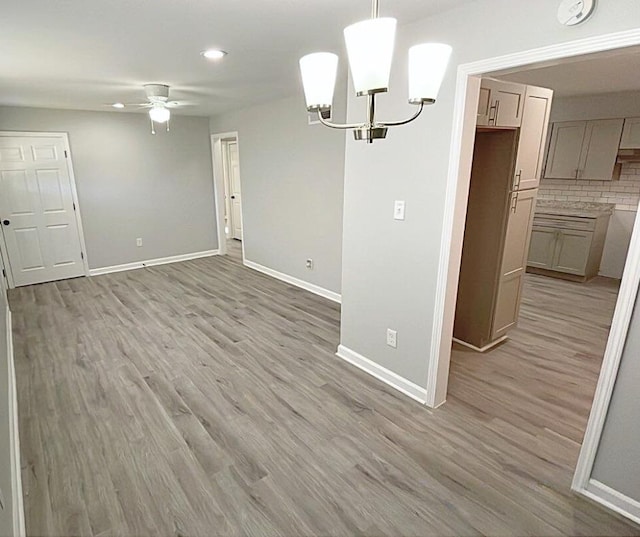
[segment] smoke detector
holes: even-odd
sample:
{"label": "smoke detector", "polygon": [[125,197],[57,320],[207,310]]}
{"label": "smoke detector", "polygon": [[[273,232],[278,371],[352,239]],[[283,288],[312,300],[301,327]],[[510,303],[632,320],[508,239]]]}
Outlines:
{"label": "smoke detector", "polygon": [[587,20],[593,13],[595,5],[595,0],[563,0],[559,5],[557,16],[560,23],[567,26],[573,26],[581,23]]}

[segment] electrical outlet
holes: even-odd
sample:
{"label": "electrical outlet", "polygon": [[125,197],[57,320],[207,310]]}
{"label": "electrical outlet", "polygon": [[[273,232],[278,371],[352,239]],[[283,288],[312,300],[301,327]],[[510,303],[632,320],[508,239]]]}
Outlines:
{"label": "electrical outlet", "polygon": [[137,238],[136,241],[136,246],[138,247],[142,247],[143,243],[143,242],[142,238]]}
{"label": "electrical outlet", "polygon": [[313,259],[309,258],[306,261],[306,268],[310,270],[313,270]]}
{"label": "electrical outlet", "polygon": [[386,339],[387,343],[387,345],[393,348],[397,348],[397,330],[387,329]]}

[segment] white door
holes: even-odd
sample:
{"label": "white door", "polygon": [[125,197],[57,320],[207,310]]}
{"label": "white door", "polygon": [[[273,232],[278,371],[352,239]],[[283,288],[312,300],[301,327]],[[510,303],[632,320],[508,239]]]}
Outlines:
{"label": "white door", "polygon": [[238,147],[237,142],[228,142],[228,160],[229,180],[231,204],[231,236],[235,239],[242,240],[241,194]]}
{"label": "white door", "polygon": [[20,286],[81,276],[85,274],[79,229],[76,217],[64,138],[56,135],[44,136],[0,136],[0,223],[7,251],[8,268],[11,272],[15,286]]}

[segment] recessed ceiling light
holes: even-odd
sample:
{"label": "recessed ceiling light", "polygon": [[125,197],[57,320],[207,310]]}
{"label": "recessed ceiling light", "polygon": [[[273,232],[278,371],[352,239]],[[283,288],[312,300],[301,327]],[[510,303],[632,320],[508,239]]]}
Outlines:
{"label": "recessed ceiling light", "polygon": [[112,103],[112,107],[119,109],[121,109],[125,107],[125,105],[124,104],[120,102],[117,102],[113,104]]}
{"label": "recessed ceiling light", "polygon": [[225,51],[217,49],[209,49],[204,51],[200,54],[206,58],[212,60],[218,60],[224,57],[227,53]]}

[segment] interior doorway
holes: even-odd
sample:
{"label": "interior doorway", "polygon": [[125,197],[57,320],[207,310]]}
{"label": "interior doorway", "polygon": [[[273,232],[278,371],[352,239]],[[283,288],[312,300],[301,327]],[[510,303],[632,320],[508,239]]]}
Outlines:
{"label": "interior doorway", "polygon": [[85,251],[83,233],[67,135],[62,133],[0,132],[0,219],[2,256],[6,262],[5,275],[10,287],[28,285],[88,275],[88,267]]}
{"label": "interior doorway", "polygon": [[242,187],[240,165],[240,144],[237,132],[229,132],[211,135],[214,176],[215,203],[217,215],[218,239],[220,255],[227,255],[229,251],[238,252],[237,243],[239,243],[242,254],[242,259],[244,263],[244,239],[242,200]]}
{"label": "interior doorway", "polygon": [[225,196],[225,232],[227,239],[242,240],[242,213],[241,204],[242,200],[240,179],[238,146],[236,138],[222,140],[222,147],[224,178]]}
{"label": "interior doorway", "polygon": [[[478,120],[482,111],[481,78],[492,77],[506,83],[522,84],[524,79],[518,79],[518,73],[534,73],[556,65],[579,64],[604,58],[603,65],[611,65],[613,57],[638,53],[637,46],[640,42],[640,32],[632,31],[526,52],[460,66],[452,142],[452,161],[450,169],[440,265],[441,269],[437,301],[440,310],[436,315],[428,384],[432,406],[437,406],[445,401],[451,362],[451,345],[456,314],[456,304],[465,232],[465,221],[469,214],[470,190]],[[572,489],[594,498],[589,489],[589,477],[599,437],[601,433],[640,281],[640,269],[635,261],[640,253],[640,227],[634,213],[629,236],[627,261],[620,269],[621,278],[619,282],[589,273],[589,256],[578,259],[577,253],[583,249],[586,235],[593,239],[598,233],[597,229],[568,229],[565,242],[556,229],[545,237],[555,239],[543,245],[543,234],[538,236],[535,256],[538,263],[545,263],[544,269],[551,272],[563,272],[567,279],[588,280],[600,297],[589,303],[581,303],[579,293],[565,299],[564,304],[573,308],[575,324],[567,323],[554,337],[579,340],[581,336],[574,328],[586,319],[588,324],[592,314],[606,302],[604,309],[610,323],[600,335],[600,358],[604,354],[601,371],[596,365],[592,384],[597,378],[597,387],[593,396],[594,383],[588,395],[587,415],[592,400],[593,404],[577,467],[575,462],[576,452],[569,459],[570,468],[576,468]],[[617,150],[625,148],[623,141],[634,134],[624,127],[635,123],[635,118],[613,111],[619,131],[613,132],[611,117],[578,118],[586,123],[571,181],[587,180],[584,170],[595,177],[603,168],[600,163],[590,162],[589,148],[592,142],[598,145],[619,136]],[[524,386],[521,394],[509,382],[526,377],[524,369],[530,364],[516,363],[522,352],[512,354],[510,379],[505,384],[500,369],[496,369],[489,376],[494,394],[498,395],[506,389],[511,389],[514,397],[526,396],[529,388],[540,389],[538,378],[532,378],[529,386]],[[616,91],[616,84],[629,77],[597,76],[612,91]],[[603,188],[620,177],[619,161],[608,178],[597,177]],[[539,304],[538,320],[550,319],[556,314],[549,305]],[[547,387],[546,397],[552,401],[562,388],[561,381],[557,386]],[[562,139],[565,146],[577,145],[578,134],[566,131],[570,134]],[[582,429],[575,432],[574,446],[580,446],[587,416],[583,414]],[[535,412],[549,411],[530,400],[531,407],[530,421],[536,421]],[[529,350],[536,352],[537,341],[530,340],[518,351]],[[539,282],[563,286],[567,280],[550,278]],[[478,359],[469,363],[471,368],[482,368],[482,355],[478,353]],[[556,291],[539,287],[540,296],[552,297]],[[567,160],[559,158],[554,171],[567,168]],[[622,199],[610,199],[621,210],[628,208]],[[570,202],[570,187],[557,196]],[[512,201],[517,188],[509,184],[507,193]],[[494,121],[498,114],[498,107],[489,110]],[[504,110],[509,115],[514,109],[512,101]],[[587,290],[578,283],[569,282],[576,289]],[[576,378],[565,377],[564,383],[580,381]],[[617,198],[612,193],[620,189],[609,189],[608,197]],[[588,341],[583,341],[584,348],[595,347]],[[552,126],[545,144],[554,136]],[[539,255],[543,250],[550,257],[545,260]],[[545,150],[545,166],[549,155],[547,143]],[[555,136],[556,142],[560,135],[558,125]],[[585,293],[585,299],[594,297],[592,293]],[[561,327],[566,319],[556,319]],[[529,78],[524,84],[538,83]],[[582,189],[583,185],[577,183],[573,187]],[[496,401],[488,401],[495,406],[501,404]],[[599,160],[605,155],[605,151],[598,155]],[[498,344],[495,348],[501,350],[505,348]],[[474,395],[484,396],[479,390]],[[554,420],[552,412],[547,418]],[[640,117],[640,112],[630,115]],[[521,415],[523,423],[528,419]]]}

